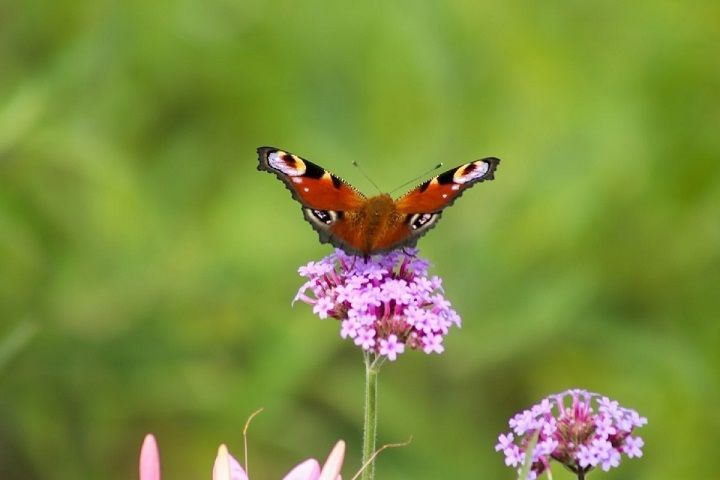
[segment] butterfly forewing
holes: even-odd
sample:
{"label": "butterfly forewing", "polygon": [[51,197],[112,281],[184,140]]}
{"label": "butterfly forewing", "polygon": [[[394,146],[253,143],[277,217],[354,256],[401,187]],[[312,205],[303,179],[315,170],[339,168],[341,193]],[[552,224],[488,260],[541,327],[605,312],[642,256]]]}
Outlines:
{"label": "butterfly forewing", "polygon": [[414,246],[419,238],[435,226],[439,220],[444,209],[448,207],[467,189],[477,183],[494,178],[494,172],[499,162],[498,158],[491,157],[461,165],[447,171],[423,183],[400,198],[396,200],[395,205],[398,213],[403,220],[393,227],[393,231],[387,233],[387,243],[393,242],[385,249],[394,249],[406,246]]}
{"label": "butterfly forewing", "polygon": [[322,210],[346,211],[358,208],[364,203],[365,197],[344,181],[321,167],[292,153],[270,147],[258,147],[259,163],[258,169],[274,173],[285,183],[295,198],[308,208]]}
{"label": "butterfly forewing", "polygon": [[259,161],[258,169],[273,173],[285,183],[295,199],[301,203],[304,217],[319,234],[321,243],[329,243],[350,253],[361,252],[355,235],[349,235],[347,219],[353,217],[352,213],[362,207],[367,202],[366,198],[346,182],[317,165],[294,154],[272,147],[259,147],[258,151]]}
{"label": "butterfly forewing", "polygon": [[500,160],[493,157],[482,159],[462,165],[447,171],[425,182],[396,200],[398,211],[409,214],[418,213],[432,213],[439,212],[450,205],[466,190],[477,183],[494,178],[494,173]]}

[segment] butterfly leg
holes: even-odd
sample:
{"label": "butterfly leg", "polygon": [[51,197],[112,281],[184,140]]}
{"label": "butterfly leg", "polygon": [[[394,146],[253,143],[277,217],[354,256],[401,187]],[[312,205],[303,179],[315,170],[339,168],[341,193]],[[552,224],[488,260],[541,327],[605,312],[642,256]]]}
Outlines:
{"label": "butterfly leg", "polygon": [[403,247],[402,251],[404,255],[414,258],[417,256],[417,252],[416,251],[408,250],[408,248],[407,247]]}

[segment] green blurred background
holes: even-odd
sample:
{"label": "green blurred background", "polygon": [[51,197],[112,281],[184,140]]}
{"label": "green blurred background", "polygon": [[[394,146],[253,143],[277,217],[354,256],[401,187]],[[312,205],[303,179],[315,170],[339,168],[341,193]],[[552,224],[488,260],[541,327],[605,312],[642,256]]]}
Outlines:
{"label": "green blurred background", "polygon": [[296,267],[327,253],[280,182],[257,170],[255,148],[266,144],[285,148],[323,165],[371,194],[374,190],[350,162],[357,159],[383,189],[390,190],[442,160],[448,167],[490,154],[504,159],[495,179],[468,192],[419,245],[465,323],[448,336],[446,353],[438,357],[412,352],[384,368],[380,380],[380,444],[414,438],[410,447],[384,452],[378,462],[379,479],[514,478],[492,446],[511,415],[547,394],[575,386],[602,392],[647,415],[645,456],[590,478],[631,479],[720,478],[715,460],[720,443],[720,73],[720,4],[715,1],[400,2],[175,1],[0,1],[0,479],[135,479],[138,446],[148,430],[158,435],[166,479],[207,478],[219,442],[242,457],[242,425],[253,410],[266,407],[250,428],[250,462],[255,478],[278,478],[302,457],[323,457],[338,437],[349,441],[346,477],[359,466],[363,370],[359,349],[339,339],[337,324],[317,320],[306,305],[289,306],[299,284]]}

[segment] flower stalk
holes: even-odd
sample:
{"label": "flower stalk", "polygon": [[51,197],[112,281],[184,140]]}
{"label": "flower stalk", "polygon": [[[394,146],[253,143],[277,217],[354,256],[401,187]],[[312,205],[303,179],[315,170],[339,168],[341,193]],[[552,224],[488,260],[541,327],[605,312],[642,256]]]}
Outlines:
{"label": "flower stalk", "polygon": [[367,465],[362,474],[361,480],[374,480],[375,466],[374,454],[376,449],[377,427],[377,388],[379,369],[378,356],[366,352],[364,355],[366,371],[365,380],[364,424],[363,433],[362,464]]}
{"label": "flower stalk", "polygon": [[374,480],[377,430],[377,390],[379,369],[385,361],[394,362],[407,350],[420,350],[427,354],[440,354],[444,352],[444,339],[452,327],[460,327],[461,319],[444,295],[441,278],[428,275],[429,262],[419,257],[415,248],[407,248],[366,258],[349,255],[340,249],[316,262],[311,262],[299,268],[298,273],[307,280],[300,288],[293,302],[300,301],[312,306],[313,312],[321,319],[334,319],[338,321],[341,338],[349,340],[362,349],[365,363],[365,383],[362,460],[363,464],[362,480]]}

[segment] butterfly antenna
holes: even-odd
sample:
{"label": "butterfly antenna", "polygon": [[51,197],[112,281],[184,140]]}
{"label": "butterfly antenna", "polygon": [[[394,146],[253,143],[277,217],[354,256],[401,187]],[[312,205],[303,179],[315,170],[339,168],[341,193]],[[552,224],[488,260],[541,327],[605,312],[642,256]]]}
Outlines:
{"label": "butterfly antenna", "polygon": [[372,179],[363,169],[359,164],[357,161],[352,161],[353,166],[355,166],[372,185],[377,189],[379,193],[382,193],[381,189],[380,189]]}
{"label": "butterfly antenna", "polygon": [[435,166],[424,173],[418,176],[413,179],[408,181],[392,190],[390,194],[410,184],[417,183],[420,179],[425,177],[429,174],[443,167],[444,164],[441,162]]}

